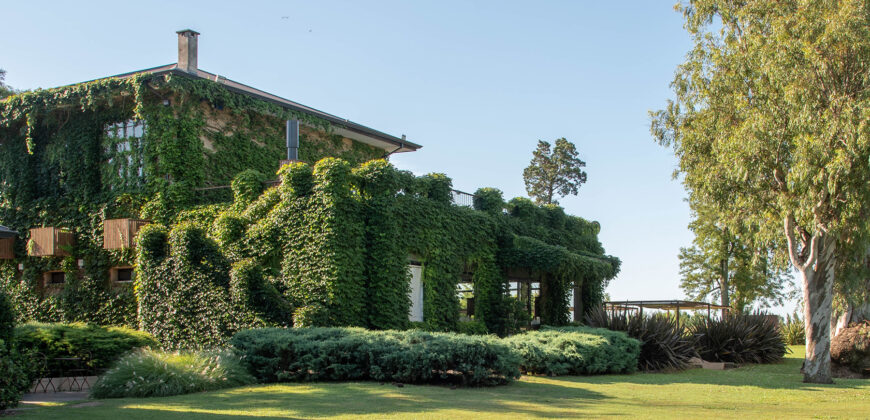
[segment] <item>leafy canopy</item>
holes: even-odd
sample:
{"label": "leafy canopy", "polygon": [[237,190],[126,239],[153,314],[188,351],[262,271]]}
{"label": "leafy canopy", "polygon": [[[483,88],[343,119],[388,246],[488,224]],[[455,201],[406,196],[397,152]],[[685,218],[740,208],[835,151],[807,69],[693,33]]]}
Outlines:
{"label": "leafy canopy", "polygon": [[539,140],[537,148],[533,153],[533,157],[528,167],[524,170],[523,175],[527,192],[529,196],[534,198],[538,204],[558,204],[554,196],[578,195],[579,186],[587,181],[587,174],[580,169],[585,166],[585,162],[579,159],[575,145],[564,138],[555,140],[555,147],[551,147],[550,143]]}
{"label": "leafy canopy", "polygon": [[870,205],[870,164],[870,92],[867,88],[870,74],[870,4],[866,1],[779,1],[751,0],[737,3],[714,0],[698,0],[679,7],[695,45],[677,71],[672,86],[677,97],[665,109],[652,113],[652,132],[662,145],[673,147],[689,194],[717,204],[721,215],[738,223],[757,224],[770,235],[781,235],[783,220],[793,217],[805,249],[811,236],[838,231],[847,235],[864,226]]}
{"label": "leafy canopy", "polygon": [[681,280],[680,286],[691,300],[704,300],[710,297],[717,299],[724,306],[728,306],[736,313],[743,313],[756,306],[765,307],[775,304],[781,304],[789,295],[788,286],[790,282],[787,262],[773,251],[775,244],[760,241],[754,230],[738,225],[731,227],[718,222],[715,215],[703,207],[694,205],[694,219],[688,227],[694,232],[695,237],[690,247],[681,248],[679,253]]}

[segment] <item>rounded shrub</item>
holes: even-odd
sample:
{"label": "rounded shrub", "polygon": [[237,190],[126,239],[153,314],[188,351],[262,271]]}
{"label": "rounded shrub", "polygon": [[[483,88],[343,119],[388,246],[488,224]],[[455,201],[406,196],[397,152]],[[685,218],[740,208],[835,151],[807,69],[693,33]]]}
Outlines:
{"label": "rounded shrub", "polygon": [[473,336],[451,333],[433,333],[416,330],[400,331],[374,331],[357,328],[302,328],[286,329],[269,328],[240,331],[231,340],[231,345],[243,355],[243,360],[250,372],[262,382],[364,380],[395,381],[409,383],[433,383],[450,382],[468,385],[492,385],[506,383],[519,377],[519,359],[506,344],[492,336]]}
{"label": "rounded shrub", "polygon": [[247,385],[255,382],[254,378],[243,367],[238,356],[228,351],[178,352],[165,352],[150,350],[141,350],[125,356],[100,378],[91,390],[92,398],[161,397]]}
{"label": "rounded shrub", "polygon": [[628,337],[625,333],[585,327],[562,327],[560,328],[529,332],[512,336],[504,340],[522,357],[521,368],[524,372],[551,375],[577,375],[634,372],[637,368],[641,345],[639,341]]}
{"label": "rounded shrub", "polygon": [[856,373],[870,376],[870,322],[865,322],[858,324],[853,324],[848,327],[843,329],[837,336],[832,339],[831,348],[831,353],[832,361],[839,365],[847,368]]}

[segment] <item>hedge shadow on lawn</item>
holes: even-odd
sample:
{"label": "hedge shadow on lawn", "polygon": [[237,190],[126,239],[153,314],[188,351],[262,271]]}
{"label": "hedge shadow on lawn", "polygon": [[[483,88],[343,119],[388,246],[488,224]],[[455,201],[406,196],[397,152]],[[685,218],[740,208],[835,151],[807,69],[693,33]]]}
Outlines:
{"label": "hedge shadow on lawn", "polygon": [[[577,409],[609,397],[594,391],[558,385],[535,383],[517,383],[495,388],[451,388],[428,385],[408,385],[398,388],[388,383],[379,386],[377,382],[352,382],[348,383],[285,383],[239,388],[202,394],[194,394],[156,399],[117,400],[124,403],[117,410],[119,417],[138,418],[137,412],[151,412],[147,416],[169,420],[176,414],[181,418],[210,417],[239,417],[245,414],[219,413],[225,410],[288,410],[290,415],[304,418],[349,415],[406,414],[412,415],[429,413],[441,409],[460,409],[491,413],[519,414],[531,417],[558,418],[576,418]],[[457,393],[475,393],[475,398],[457,398]],[[275,391],[257,392],[257,388],[279,388]],[[149,407],[150,403],[164,404],[167,408]],[[547,410],[537,409],[529,404],[547,406]],[[195,403],[185,403],[183,399],[198,398]],[[539,394],[540,398],[529,398],[528,393]],[[288,418],[283,416],[264,416],[259,418]],[[129,406],[131,401],[138,402]]]}
{"label": "hedge shadow on lawn", "polygon": [[578,376],[563,376],[548,378],[555,381],[562,381],[572,383],[605,384],[663,385],[670,384],[695,384],[738,387],[751,386],[767,389],[790,389],[806,391],[819,391],[833,388],[846,389],[854,389],[870,386],[870,381],[858,379],[835,379],[835,383],[830,385],[822,385],[802,382],[803,376],[800,372],[803,360],[791,357],[776,363],[764,364],[746,364],[738,368],[721,371],[701,369],[697,368],[671,372],[645,373],[626,375]]}

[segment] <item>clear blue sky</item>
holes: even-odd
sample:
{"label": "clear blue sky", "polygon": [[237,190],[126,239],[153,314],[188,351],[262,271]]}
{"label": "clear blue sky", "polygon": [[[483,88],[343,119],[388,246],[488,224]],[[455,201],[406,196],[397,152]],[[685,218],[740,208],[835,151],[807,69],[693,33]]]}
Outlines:
{"label": "clear blue sky", "polygon": [[[8,70],[7,83],[17,88],[48,88],[175,62],[177,57],[175,30],[191,28],[200,32],[198,67],[287,98],[422,144],[424,149],[392,158],[397,166],[417,173],[444,172],[454,179],[454,188],[471,192],[480,187],[497,187],[508,197],[525,196],[522,174],[538,139],[551,141],[564,136],[576,144],[587,165],[588,181],[577,196],[560,200],[568,213],[599,221],[605,251],[622,259],[622,271],[607,290],[613,299],[680,299],[677,252],[690,243],[689,212],[682,186],[670,178],[677,162],[669,151],[655,144],[649,133],[648,110],[661,108],[671,93],[668,85],[691,44],[672,0],[631,2],[551,1],[246,1],[65,2],[15,1],[0,6],[4,18],[0,31],[0,67]],[[792,312],[793,302],[776,312]]]}

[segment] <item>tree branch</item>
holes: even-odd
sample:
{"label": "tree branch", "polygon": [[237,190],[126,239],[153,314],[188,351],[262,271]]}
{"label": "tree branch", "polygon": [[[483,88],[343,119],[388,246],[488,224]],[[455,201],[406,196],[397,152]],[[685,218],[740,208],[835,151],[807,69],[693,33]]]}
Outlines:
{"label": "tree branch", "polygon": [[790,259],[791,263],[797,268],[803,271],[802,265],[799,261],[799,257],[797,254],[797,245],[795,244],[794,229],[794,223],[795,223],[793,214],[789,213],[786,217],[784,221],[784,227],[787,240],[788,252]]}
{"label": "tree branch", "polygon": [[[820,233],[814,233],[809,241],[809,252],[806,257],[805,261],[801,261],[802,257],[798,255],[794,234],[794,226],[795,222],[793,214],[789,213],[785,219],[784,226],[787,240],[789,257],[793,265],[801,271],[804,271],[809,268],[814,264],[817,257],[817,245],[820,238]],[[807,246],[806,239],[802,240],[805,250]]]}
{"label": "tree branch", "polygon": [[817,244],[819,240],[820,234],[816,232],[813,236],[810,243],[810,250],[809,255],[806,260],[804,269],[809,268],[813,266],[817,257]]}

